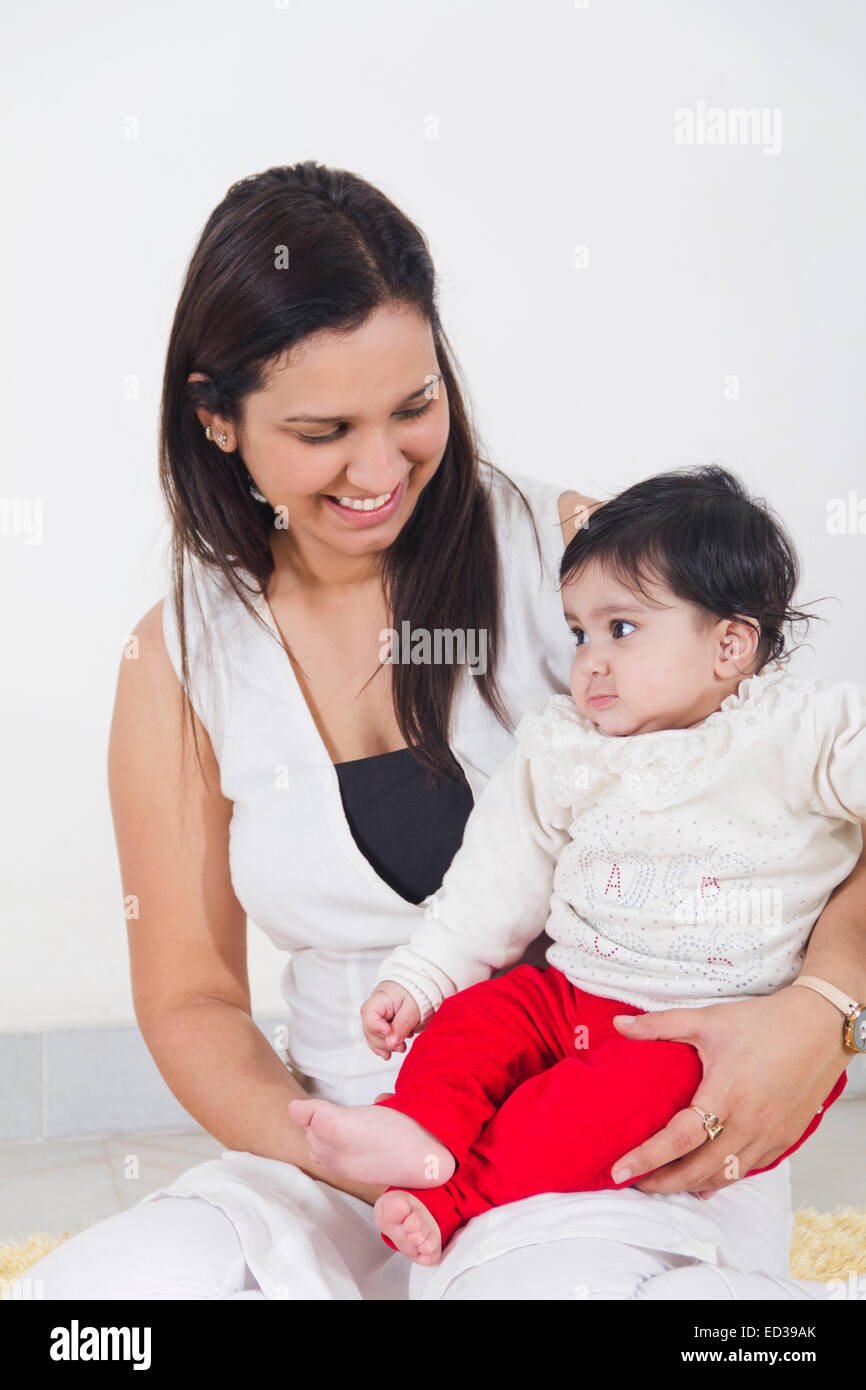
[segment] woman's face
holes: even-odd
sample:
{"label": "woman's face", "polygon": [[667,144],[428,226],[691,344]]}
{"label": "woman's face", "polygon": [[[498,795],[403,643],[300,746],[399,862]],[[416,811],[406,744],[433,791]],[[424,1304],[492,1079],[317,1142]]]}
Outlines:
{"label": "woman's face", "polygon": [[[257,487],[274,508],[286,508],[284,526],[297,543],[314,542],[348,556],[361,556],[386,549],[409,519],[421,493],[440,465],[449,435],[449,409],[429,323],[409,306],[399,305],[375,310],[361,327],[351,332],[322,331],[297,345],[271,368],[264,389],[247,396],[243,423],[237,429],[214,422],[214,433],[226,427]],[[350,506],[367,501],[366,509]]]}

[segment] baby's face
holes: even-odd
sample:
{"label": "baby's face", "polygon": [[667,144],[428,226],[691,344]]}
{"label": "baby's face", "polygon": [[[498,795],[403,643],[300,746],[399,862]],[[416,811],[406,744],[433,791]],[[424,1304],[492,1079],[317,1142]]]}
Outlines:
{"label": "baby's face", "polygon": [[650,602],[592,563],[574,580],[563,586],[561,593],[566,619],[577,643],[570,683],[572,696],[580,713],[604,733],[619,736],[664,729],[687,727],[707,717],[731,691],[730,683],[716,675],[716,663],[725,622],[709,619],[695,606],[677,597],[661,581],[643,582]]}

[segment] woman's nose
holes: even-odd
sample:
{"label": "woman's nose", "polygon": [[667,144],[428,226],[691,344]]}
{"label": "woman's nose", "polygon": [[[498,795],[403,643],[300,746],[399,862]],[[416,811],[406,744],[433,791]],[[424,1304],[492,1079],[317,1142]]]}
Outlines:
{"label": "woman's nose", "polygon": [[374,494],[387,492],[397,486],[406,473],[406,464],[394,438],[388,432],[376,432],[359,439],[352,462],[346,467],[346,477],[353,486],[366,493]]}

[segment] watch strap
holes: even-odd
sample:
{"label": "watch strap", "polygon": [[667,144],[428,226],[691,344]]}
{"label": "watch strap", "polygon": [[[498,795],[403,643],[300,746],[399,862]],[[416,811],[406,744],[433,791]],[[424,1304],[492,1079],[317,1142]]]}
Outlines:
{"label": "watch strap", "polygon": [[863,1007],[858,1001],[849,996],[842,990],[817,977],[802,975],[792,982],[793,984],[809,988],[820,994],[839,1009],[846,1018]]}

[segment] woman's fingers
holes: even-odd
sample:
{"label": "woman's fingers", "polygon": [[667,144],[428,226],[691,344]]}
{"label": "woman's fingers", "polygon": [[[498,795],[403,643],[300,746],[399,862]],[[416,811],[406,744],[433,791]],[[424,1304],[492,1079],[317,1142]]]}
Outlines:
{"label": "woman's fingers", "polygon": [[[639,1045],[643,1039],[660,1038],[691,1044],[701,1059],[703,1077],[692,1103],[718,1116],[725,1130],[710,1141],[696,1112],[685,1108],[662,1130],[620,1158],[614,1169],[629,1167],[639,1175],[635,1185],[646,1193],[717,1192],[755,1171],[767,1168],[796,1144],[838,1080],[844,1060],[839,1057],[838,1016],[809,990],[786,988],[770,995],[683,1010],[676,1009],[619,1018],[618,1031]],[[696,1140],[689,1150],[688,1134]]]}
{"label": "woman's fingers", "polygon": [[694,1110],[686,1109],[676,1113],[664,1128],[648,1138],[645,1142],[624,1154],[613,1166],[612,1177],[619,1184],[632,1181],[636,1175],[645,1174],[684,1157],[704,1143],[707,1137],[700,1118]]}
{"label": "woman's fingers", "polygon": [[696,1022],[696,1015],[701,1010],[687,1009],[669,1009],[634,1015],[622,1014],[614,1016],[613,1022],[618,1031],[625,1037],[646,1040],[660,1039],[682,1041],[692,1041]]}
{"label": "woman's fingers", "polygon": [[[727,1127],[713,1141],[706,1136],[701,1119],[694,1111],[680,1111],[671,1123],[690,1113],[697,1122],[700,1134],[698,1145],[688,1154],[648,1173],[635,1184],[640,1190],[655,1194],[664,1194],[686,1190],[695,1194],[714,1193],[726,1188],[755,1169],[767,1166],[785,1151],[781,1148],[765,1149],[764,1141],[749,1142],[747,1133],[739,1127]],[[664,1135],[662,1131],[648,1143]],[[700,1108],[709,1109],[705,1104]]]}
{"label": "woman's fingers", "polygon": [[[695,1153],[646,1175],[635,1184],[640,1190],[654,1194],[664,1194],[685,1191],[695,1193],[719,1189],[730,1185],[730,1179],[725,1178],[726,1159],[710,1153],[711,1141],[706,1140]],[[728,1165],[732,1158],[737,1161],[736,1157],[729,1154],[727,1160]]]}
{"label": "woman's fingers", "polygon": [[[776,1146],[765,1152],[762,1144],[748,1144],[737,1154],[727,1153],[721,1166],[702,1183],[703,1190],[697,1194],[703,1197],[712,1196],[753,1172],[769,1167],[785,1152],[784,1148]],[[720,1137],[715,1143],[722,1141]]]}

